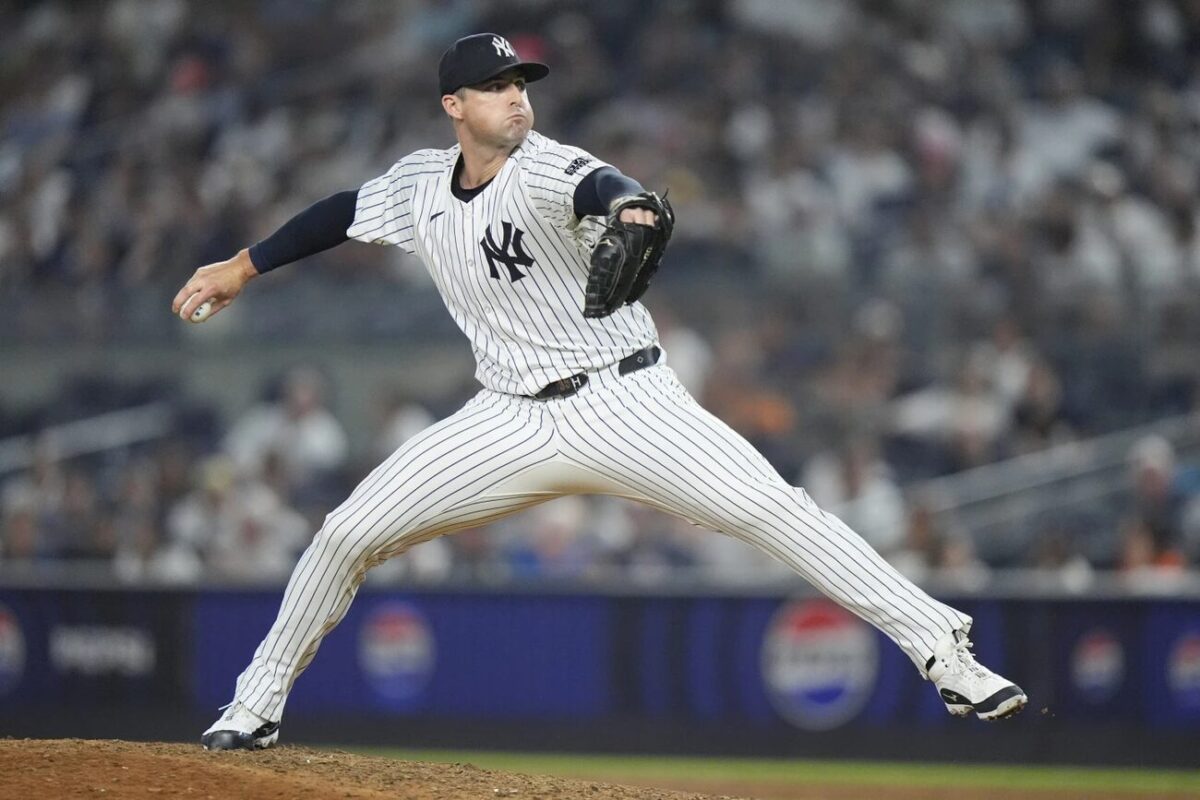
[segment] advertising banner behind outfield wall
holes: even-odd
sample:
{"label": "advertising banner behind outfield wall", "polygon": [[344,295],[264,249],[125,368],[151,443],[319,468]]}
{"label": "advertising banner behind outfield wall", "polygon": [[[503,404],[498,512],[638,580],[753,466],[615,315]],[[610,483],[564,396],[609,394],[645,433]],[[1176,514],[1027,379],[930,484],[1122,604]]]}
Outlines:
{"label": "advertising banner behind outfield wall", "polygon": [[191,671],[190,616],[194,598],[181,593],[106,591],[96,592],[25,590],[0,592],[0,711],[23,706],[60,706],[78,713],[98,705],[157,708],[180,701],[188,695]]}
{"label": "advertising banner behind outfield wall", "polygon": [[[970,737],[1001,728],[953,720],[901,651],[881,635],[820,597],[687,597],[362,591],[345,620],[328,638],[289,699],[288,722],[357,715],[374,720],[503,724],[578,723],[592,726],[716,728],[733,741],[743,736],[858,735],[886,732],[894,739],[943,733]],[[279,591],[176,592],[0,590],[0,735],[21,735],[22,714],[68,716],[100,709],[182,709],[201,716],[228,702],[234,681],[276,613]],[[1135,742],[1140,733],[1200,737],[1200,600],[1020,600],[975,598],[954,601],[977,619],[972,637],[981,660],[1022,683],[1032,698],[1029,712],[1003,727],[1015,735],[1110,728]]]}

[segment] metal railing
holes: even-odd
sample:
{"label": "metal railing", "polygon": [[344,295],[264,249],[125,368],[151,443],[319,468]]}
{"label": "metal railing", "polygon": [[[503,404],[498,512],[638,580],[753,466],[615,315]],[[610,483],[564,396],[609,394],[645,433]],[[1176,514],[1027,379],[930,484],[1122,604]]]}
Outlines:
{"label": "metal railing", "polygon": [[35,434],[22,435],[0,440],[0,475],[31,467],[37,460],[39,449],[55,461],[127,446],[160,438],[171,432],[174,416],[170,405],[160,402],[97,415],[93,417],[48,427]]}
{"label": "metal railing", "polygon": [[[983,554],[990,556],[1012,556],[1026,546],[1046,525],[1058,520],[1104,519],[1114,510],[1127,505],[1132,493],[1131,454],[1136,445],[1148,437],[1160,437],[1171,444],[1177,461],[1200,460],[1200,415],[1181,415],[1090,439],[1058,445],[1045,450],[970,469],[954,475],[925,481],[909,488],[909,496],[925,504],[944,523],[970,535]],[[1114,533],[1118,520],[1110,519],[1112,528]]]}

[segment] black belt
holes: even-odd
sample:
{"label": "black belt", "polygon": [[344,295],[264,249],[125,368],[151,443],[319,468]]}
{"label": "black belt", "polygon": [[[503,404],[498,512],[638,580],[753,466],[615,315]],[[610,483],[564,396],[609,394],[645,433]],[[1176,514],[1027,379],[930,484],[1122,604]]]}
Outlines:
{"label": "black belt", "polygon": [[[576,393],[586,385],[589,379],[587,373],[579,373],[550,383],[535,395],[535,399],[544,400],[571,396]],[[658,346],[651,346],[623,358],[618,364],[618,375],[625,375],[653,365],[658,362],[662,351]]]}

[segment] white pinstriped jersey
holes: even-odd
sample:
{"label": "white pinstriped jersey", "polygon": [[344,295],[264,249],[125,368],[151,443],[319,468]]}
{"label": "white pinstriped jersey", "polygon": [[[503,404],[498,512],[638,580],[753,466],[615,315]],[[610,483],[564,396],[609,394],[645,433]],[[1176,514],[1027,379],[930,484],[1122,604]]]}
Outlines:
{"label": "white pinstriped jersey", "polygon": [[455,321],[471,340],[477,363],[476,378],[487,388],[508,394],[533,395],[550,382],[582,371],[601,368],[657,341],[657,334],[650,314],[637,302],[601,319],[586,319],[582,313],[590,252],[603,226],[597,218],[576,219],[573,208],[574,191],[582,179],[605,163],[578,148],[568,146],[531,131],[491,182],[468,202],[456,198],[450,188],[461,148],[417,150],[359,189],[354,222],[347,232],[352,239],[399,246],[422,259]]}

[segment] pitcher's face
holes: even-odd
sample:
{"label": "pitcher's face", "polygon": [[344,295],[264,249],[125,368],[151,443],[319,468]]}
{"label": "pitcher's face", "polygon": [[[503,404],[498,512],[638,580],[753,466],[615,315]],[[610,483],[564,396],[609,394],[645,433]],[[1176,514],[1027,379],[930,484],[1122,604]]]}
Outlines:
{"label": "pitcher's face", "polygon": [[[455,94],[446,96],[444,101],[453,98],[454,104],[446,109],[455,119],[459,119],[471,137],[481,144],[514,147],[521,143],[532,128],[534,121],[534,113],[529,102],[524,78],[515,70],[510,70],[480,84],[465,87]],[[458,114],[452,113],[452,108],[457,110]]]}

